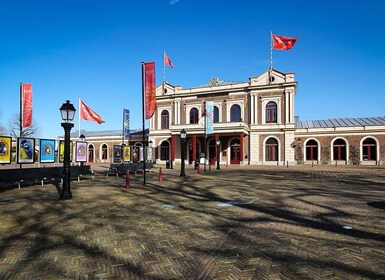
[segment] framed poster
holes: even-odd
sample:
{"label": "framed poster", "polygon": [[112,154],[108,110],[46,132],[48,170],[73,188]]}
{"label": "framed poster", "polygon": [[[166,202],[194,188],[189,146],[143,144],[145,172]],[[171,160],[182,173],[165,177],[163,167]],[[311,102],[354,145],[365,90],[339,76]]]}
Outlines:
{"label": "framed poster", "polygon": [[40,163],[51,163],[55,162],[55,140],[47,139],[40,139]]}
{"label": "framed poster", "polygon": [[121,153],[122,147],[119,145],[113,145],[113,162],[116,163],[121,163],[122,159],[122,151]]}
{"label": "framed poster", "polygon": [[[64,162],[64,140],[60,140],[59,145],[59,162],[62,163]],[[72,162],[73,154],[73,143],[74,142],[70,141],[70,162]]]}
{"label": "framed poster", "polygon": [[10,164],[11,162],[11,150],[12,138],[10,137],[0,136],[0,164]]}
{"label": "framed poster", "polygon": [[35,139],[31,138],[18,138],[17,141],[17,163],[21,164],[21,163],[25,164],[26,163],[34,163],[35,153]]}
{"label": "framed poster", "polygon": [[146,156],[147,154],[147,158],[146,161],[153,161],[153,148],[146,147],[147,151]]}
{"label": "framed poster", "polygon": [[87,152],[86,154],[87,148],[87,142],[79,141],[76,142],[75,157],[75,161],[78,162],[86,162],[87,160]]}
{"label": "framed poster", "polygon": [[123,161],[125,162],[129,162],[131,159],[131,150],[130,146],[124,146],[123,149]]}

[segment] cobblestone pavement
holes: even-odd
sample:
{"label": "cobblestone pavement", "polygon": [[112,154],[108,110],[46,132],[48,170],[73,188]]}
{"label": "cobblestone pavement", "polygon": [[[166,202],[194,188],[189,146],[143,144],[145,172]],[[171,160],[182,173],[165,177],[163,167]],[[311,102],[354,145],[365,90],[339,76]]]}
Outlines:
{"label": "cobblestone pavement", "polygon": [[36,186],[0,191],[0,279],[215,279],[385,279],[385,168],[351,168],[329,167],[306,168],[296,167],[230,167],[199,174],[194,170],[187,168],[185,178],[179,176],[179,169],[163,169],[163,181],[159,182],[158,172],[147,173],[145,186],[141,175],[130,175],[130,187],[125,189],[125,177],[105,177],[99,173],[95,180],[71,181],[73,200],[61,201],[54,185]]}

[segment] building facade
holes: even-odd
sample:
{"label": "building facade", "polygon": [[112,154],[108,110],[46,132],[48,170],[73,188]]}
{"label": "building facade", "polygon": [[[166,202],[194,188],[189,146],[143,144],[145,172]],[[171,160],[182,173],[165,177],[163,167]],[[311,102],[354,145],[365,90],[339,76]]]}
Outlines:
{"label": "building facade", "polygon": [[[145,145],[151,142],[156,163],[180,163],[182,152],[181,132],[183,128],[187,133],[184,157],[186,164],[193,164],[198,161],[213,165],[218,159],[221,165],[289,165],[301,163],[310,164],[382,164],[385,160],[385,117],[357,118],[342,118],[314,121],[300,121],[295,115],[295,100],[297,84],[294,73],[285,73],[272,69],[256,77],[252,77],[246,82],[223,82],[216,78],[212,78],[207,85],[186,89],[166,83],[159,85],[156,90],[157,108],[150,121],[149,132],[146,131]],[[84,132],[87,138],[89,162],[112,162],[112,149],[114,145],[122,145],[122,131],[104,131],[102,132]],[[137,130],[125,144],[133,146],[143,146],[142,132]],[[205,124],[208,117],[212,120],[214,133],[206,135]],[[205,113],[205,108],[207,101],[214,105],[212,116]],[[76,132],[72,138],[76,139]]]}
{"label": "building facade", "polygon": [[[181,162],[181,144],[180,133],[183,128],[187,132],[186,163],[193,163],[203,157],[211,164],[219,158],[220,164],[252,164],[265,164],[278,165],[304,163],[343,164],[379,164],[385,160],[385,117],[365,118],[335,119],[319,121],[299,121],[295,116],[295,99],[297,84],[294,78],[294,73],[283,73],[273,69],[257,77],[251,77],[248,82],[222,82],[215,78],[211,79],[207,86],[186,89],[166,83],[157,87],[157,109],[150,121],[149,138],[155,144],[157,160],[161,162],[168,161]],[[213,121],[214,134],[205,134],[205,103],[210,101],[214,103]]]}

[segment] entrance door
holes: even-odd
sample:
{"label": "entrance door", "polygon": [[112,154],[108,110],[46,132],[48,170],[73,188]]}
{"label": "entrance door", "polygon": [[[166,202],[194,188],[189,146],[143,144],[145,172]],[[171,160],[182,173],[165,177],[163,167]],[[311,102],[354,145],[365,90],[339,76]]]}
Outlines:
{"label": "entrance door", "polygon": [[231,143],[231,151],[230,164],[240,164],[240,143],[238,139],[234,139]]}

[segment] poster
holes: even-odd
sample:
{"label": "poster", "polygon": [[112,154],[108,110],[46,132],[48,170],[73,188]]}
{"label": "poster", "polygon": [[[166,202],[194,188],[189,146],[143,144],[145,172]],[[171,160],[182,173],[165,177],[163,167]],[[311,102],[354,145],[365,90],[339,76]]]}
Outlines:
{"label": "poster", "polygon": [[55,162],[55,140],[45,139],[41,139],[40,142],[40,163],[51,163]]}
{"label": "poster", "polygon": [[122,159],[122,147],[119,145],[113,145],[113,162],[116,163],[121,163]]}
{"label": "poster", "polygon": [[26,163],[34,163],[35,153],[35,139],[31,138],[18,138],[17,141],[17,163],[21,164],[21,163],[25,164]]}
{"label": "poster", "polygon": [[79,141],[77,141],[76,144],[76,148],[75,161],[78,162],[86,162],[87,160],[87,152],[86,154],[87,148],[87,142]]}
{"label": "poster", "polygon": [[124,146],[123,149],[123,161],[125,162],[129,162],[131,159],[131,154],[130,156],[131,150],[130,146]]}
{"label": "poster", "polygon": [[[59,149],[59,162],[62,163],[64,162],[64,140],[60,140]],[[74,142],[70,141],[70,162],[72,162],[73,154],[73,143]]]}
{"label": "poster", "polygon": [[11,162],[11,150],[12,138],[10,137],[0,136],[0,164],[10,164]]}

